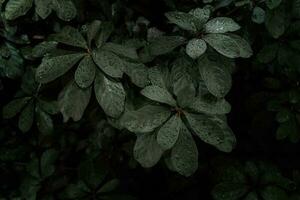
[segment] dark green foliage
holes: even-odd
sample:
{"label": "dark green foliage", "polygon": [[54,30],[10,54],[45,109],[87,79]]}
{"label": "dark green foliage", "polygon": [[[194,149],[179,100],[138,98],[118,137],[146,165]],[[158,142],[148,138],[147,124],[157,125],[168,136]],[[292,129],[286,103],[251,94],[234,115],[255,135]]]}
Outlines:
{"label": "dark green foliage", "polygon": [[300,195],[299,160],[298,162],[300,131],[300,0],[162,0],[0,0],[0,100],[1,104],[0,155],[0,199],[52,200],[57,199],[127,199],[192,199],[239,200],[297,200]]}

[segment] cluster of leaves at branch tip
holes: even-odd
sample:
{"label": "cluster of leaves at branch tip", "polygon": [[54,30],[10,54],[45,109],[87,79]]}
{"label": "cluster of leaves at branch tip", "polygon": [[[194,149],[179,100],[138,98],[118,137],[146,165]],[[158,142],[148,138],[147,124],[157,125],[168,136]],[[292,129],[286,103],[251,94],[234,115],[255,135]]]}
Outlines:
{"label": "cluster of leaves at branch tip", "polygon": [[[172,170],[186,176],[192,175],[198,169],[198,152],[194,136],[222,151],[229,152],[235,147],[236,139],[226,121],[226,114],[230,112],[231,107],[225,98],[231,87],[231,74],[233,70],[234,58],[247,58],[252,55],[252,51],[247,41],[238,35],[230,32],[237,32],[241,28],[233,19],[226,17],[210,18],[212,12],[206,8],[196,8],[187,13],[176,11],[165,13],[169,21],[190,34],[193,38],[186,38],[180,35],[158,35],[138,43],[132,40],[117,42],[113,39],[114,31],[114,26],[112,22],[95,20],[85,25],[81,31],[71,26],[65,26],[56,33],[49,36],[47,40],[35,46],[30,54],[29,58],[42,58],[40,65],[30,73],[31,77],[25,80],[37,86],[27,95],[19,96],[4,108],[4,117],[11,118],[21,111],[19,119],[19,128],[25,132],[29,131],[33,123],[33,119],[37,119],[37,124],[41,132],[51,133],[53,129],[53,123],[50,115],[61,113],[65,122],[72,118],[75,122],[81,120],[94,92],[97,101],[108,119],[114,120],[116,126],[120,129],[124,128],[137,134],[137,139],[134,149],[134,158],[144,167],[152,167],[163,157],[168,167]],[[66,21],[71,20],[76,14],[73,10],[71,1],[64,3],[58,0],[38,1],[19,1],[9,0],[5,8],[5,15],[8,20],[13,20],[27,13],[34,2],[36,13],[43,19],[47,18],[54,10],[58,17]],[[39,93],[43,86],[71,74],[55,102],[40,101]],[[128,96],[126,88],[130,89],[124,77],[129,77],[131,83],[141,89],[140,94],[145,97],[142,106],[136,106]],[[151,67],[145,66],[161,56],[172,53],[179,53],[178,59],[166,62],[160,66]],[[180,50],[185,47],[185,52]]]}

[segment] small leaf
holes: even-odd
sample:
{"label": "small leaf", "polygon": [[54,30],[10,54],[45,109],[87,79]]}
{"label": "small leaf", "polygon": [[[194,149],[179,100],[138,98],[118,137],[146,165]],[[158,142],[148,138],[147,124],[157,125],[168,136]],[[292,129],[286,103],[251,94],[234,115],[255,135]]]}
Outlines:
{"label": "small leaf", "polygon": [[211,13],[210,9],[205,8],[201,9],[202,8],[197,8],[192,10],[188,13],[194,16],[195,18],[195,23],[197,27],[198,30],[201,30],[202,29],[204,24],[206,23],[209,18]]}
{"label": "small leaf", "polygon": [[148,168],[149,168],[155,165],[160,159],[162,155],[163,151],[156,141],[156,138],[154,133],[146,133],[142,134],[137,134],[137,139],[134,148],[134,157],[143,167]]}
{"label": "small leaf", "polygon": [[54,129],[54,125],[51,116],[39,108],[37,108],[36,112],[36,116],[37,126],[39,131],[44,134],[52,134],[52,133]]}
{"label": "small leaf", "polygon": [[75,121],[79,121],[82,117],[87,106],[90,100],[91,94],[91,87],[86,89],[83,89],[79,88],[75,82],[70,82],[62,91],[59,96],[59,107],[62,114],[64,118],[64,122],[66,122],[71,118]]}
{"label": "small leaf", "polygon": [[52,0],[34,0],[35,4],[35,12],[43,19],[45,19],[51,14],[52,10]]}
{"label": "small leaf", "polygon": [[273,44],[272,44],[264,46],[259,52],[257,56],[258,60],[262,63],[268,63],[274,60],[275,59],[278,52],[278,49],[279,47],[277,43]]}
{"label": "small leaf", "polygon": [[39,58],[44,56],[51,51],[54,51],[52,50],[56,49],[58,43],[54,41],[45,41],[35,46],[32,50],[32,56],[36,58]]}
{"label": "small leaf", "polygon": [[123,60],[113,53],[112,53],[108,51],[104,51],[100,49],[99,49],[93,52],[93,58],[98,67],[104,72],[108,75],[115,78],[121,78],[123,75],[124,68],[125,68]]}
{"label": "small leaf", "polygon": [[186,52],[191,58],[195,59],[199,58],[202,54],[204,54],[207,48],[206,42],[204,40],[200,39],[193,38],[195,39],[190,40],[187,45],[186,48]]}
{"label": "small leaf", "polygon": [[148,48],[151,55],[156,56],[166,54],[172,51],[179,46],[185,43],[185,38],[178,36],[161,36],[157,38],[156,37],[154,41],[151,41],[147,47]]}
{"label": "small leaf", "polygon": [[170,116],[171,114],[171,110],[161,106],[147,105],[137,110],[132,111],[128,110],[124,114],[121,118],[121,124],[130,131],[132,132],[139,133],[148,133],[154,131],[154,129],[158,127],[164,123]]}
{"label": "small leaf", "polygon": [[7,20],[13,20],[19,17],[24,15],[29,11],[32,6],[33,0],[9,0],[5,8],[4,15]]}
{"label": "small leaf", "polygon": [[249,189],[247,186],[241,183],[233,183],[227,182],[223,182],[215,186],[212,192],[212,195],[215,200],[237,200],[241,198],[246,194]]}
{"label": "small leaf", "polygon": [[273,9],[279,6],[282,1],[283,0],[266,0],[266,5],[267,5],[269,9]]}
{"label": "small leaf", "polygon": [[52,0],[53,10],[55,10],[58,17],[61,19],[65,21],[69,21],[73,19],[77,15],[77,11],[75,6],[73,2],[70,0]]}
{"label": "small leaf", "polygon": [[253,9],[252,18],[251,17],[252,21],[258,24],[260,24],[264,23],[265,19],[265,11],[260,7],[257,6]]}
{"label": "small leaf", "polygon": [[181,127],[178,139],[171,151],[171,159],[172,165],[175,171],[179,172],[178,173],[187,177],[192,175],[198,168],[198,152],[197,147],[192,136],[186,127],[183,125]]}
{"label": "small leaf", "polygon": [[236,58],[240,57],[245,58],[249,58],[252,54],[252,50],[250,46],[247,41],[244,40],[244,39],[237,35],[231,34],[209,34],[203,37],[203,39],[218,52],[223,55],[230,58]]}
{"label": "small leaf", "polygon": [[150,99],[158,102],[167,104],[171,106],[176,106],[176,102],[170,93],[165,89],[158,86],[152,85],[144,88],[141,92],[141,94]]}
{"label": "small leaf", "polygon": [[111,35],[114,29],[114,27],[112,23],[110,22],[102,22],[101,25],[101,29],[99,35],[95,40],[96,40],[96,44],[97,48],[101,48],[106,41],[107,43],[107,41]]}
{"label": "small leaf", "polygon": [[219,98],[226,96],[230,89],[232,84],[231,75],[227,68],[219,66],[219,63],[213,62],[208,59],[209,58],[205,58],[200,61],[199,62],[199,70],[202,78],[210,93],[214,95]]}
{"label": "small leaf", "polygon": [[41,177],[44,178],[51,176],[54,172],[55,171],[55,167],[54,164],[58,156],[58,152],[57,151],[53,149],[48,149],[50,150],[47,150],[43,153],[41,158],[40,161],[40,165]]}
{"label": "small leaf", "polygon": [[125,91],[123,87],[122,83],[111,80],[105,76],[105,75],[100,72],[98,72],[96,76],[94,88],[96,98],[98,102],[106,114],[110,116],[110,117],[117,118],[121,115],[124,109],[125,103]]}
{"label": "small leaf", "polygon": [[32,97],[23,97],[25,98],[21,98],[13,100],[3,107],[3,117],[4,119],[8,119],[12,118],[18,114],[21,110],[27,103],[31,98]]}
{"label": "small leaf", "polygon": [[59,111],[58,102],[56,101],[47,101],[39,99],[38,100],[38,104],[39,108],[43,110],[45,112],[51,115],[54,115],[58,113]]}
{"label": "small leaf", "polygon": [[284,200],[289,199],[288,196],[284,190],[278,187],[274,186],[267,186],[266,188],[262,190],[261,195],[264,199],[265,200]]}
{"label": "small leaf", "polygon": [[240,27],[233,19],[226,17],[217,17],[212,19],[205,24],[204,28],[207,33],[223,33],[232,32],[236,31],[240,29]]}
{"label": "small leaf", "polygon": [[52,81],[66,73],[69,70],[85,55],[83,54],[68,54],[70,55],[55,56],[57,57],[48,58],[44,58],[42,62],[39,66],[36,71],[36,81],[42,83],[47,83]]}
{"label": "small leaf", "polygon": [[273,10],[268,10],[268,12],[266,14],[265,25],[270,34],[275,38],[278,38],[284,34],[286,27],[286,16],[284,6],[281,6]]}
{"label": "small leaf", "polygon": [[172,148],[175,144],[178,138],[181,129],[183,125],[183,124],[180,117],[176,115],[175,115],[167,121],[159,130],[157,134],[157,143],[161,146],[163,150],[167,150]]}
{"label": "small leaf", "polygon": [[79,87],[84,88],[86,88],[90,86],[93,82],[95,77],[96,71],[96,67],[91,57],[89,56],[85,56],[80,62],[75,72],[75,80]]}
{"label": "small leaf", "polygon": [[96,39],[96,37],[99,33],[102,23],[100,20],[94,20],[94,21],[87,25],[87,34],[88,46],[91,47],[92,45],[92,41]]}
{"label": "small leaf", "polygon": [[171,23],[175,24],[181,28],[185,30],[192,31],[197,31],[197,26],[195,22],[196,21],[194,16],[191,14],[186,13],[177,11],[173,11],[175,12],[169,12],[165,14],[165,15]]}
{"label": "small leaf", "polygon": [[21,131],[25,133],[29,131],[32,126],[34,118],[34,103],[32,99],[25,107],[22,111],[19,117],[18,126]]}

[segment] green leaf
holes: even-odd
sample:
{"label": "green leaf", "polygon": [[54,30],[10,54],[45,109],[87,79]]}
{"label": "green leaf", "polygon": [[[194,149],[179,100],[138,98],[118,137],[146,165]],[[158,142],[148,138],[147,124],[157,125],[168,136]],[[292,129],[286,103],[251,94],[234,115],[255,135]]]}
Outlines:
{"label": "green leaf", "polygon": [[53,149],[48,149],[50,150],[47,150],[43,153],[40,161],[40,165],[41,177],[44,178],[51,176],[53,174],[55,170],[55,166],[54,164],[57,159],[58,155],[58,153],[57,151]]}
{"label": "green leaf", "polygon": [[248,194],[245,198],[244,200],[259,200],[258,196],[256,192],[252,192],[248,193]]}
{"label": "green leaf", "polygon": [[93,189],[97,189],[103,182],[105,179],[107,175],[108,171],[105,165],[101,160],[97,159],[89,159],[80,163],[79,169],[79,173],[80,179],[84,181],[87,185]]}
{"label": "green leaf", "polygon": [[175,171],[179,172],[178,173],[187,177],[192,175],[198,168],[198,152],[197,147],[192,136],[186,127],[183,125],[181,127],[177,142],[174,146],[171,151],[171,159],[172,165]]}
{"label": "green leaf", "polygon": [[21,98],[13,100],[3,107],[3,117],[4,119],[8,119],[12,118],[18,114],[21,110],[27,103],[31,98],[32,97],[23,97],[25,98]]}
{"label": "green leaf", "polygon": [[194,131],[196,135],[200,137],[200,139],[207,143],[212,145],[219,149],[220,150],[226,152],[228,152],[233,151],[232,150],[235,145],[236,141],[235,137],[230,129],[225,123],[220,120],[216,118],[212,118],[208,116],[204,115],[197,115],[188,113],[184,113],[191,127]]}
{"label": "green leaf", "polygon": [[215,186],[212,192],[212,195],[215,200],[238,200],[244,196],[247,192],[249,188],[245,185],[240,183],[237,183],[223,182]]}
{"label": "green leaf", "polygon": [[56,101],[47,101],[39,99],[38,100],[38,104],[39,108],[43,110],[45,112],[51,115],[54,115],[58,113],[59,111],[58,102]]}
{"label": "green leaf", "polygon": [[183,125],[183,124],[180,117],[176,115],[175,115],[167,121],[158,131],[157,136],[157,142],[161,147],[163,150],[167,150],[172,148],[175,144],[177,140],[181,129]]}
{"label": "green leaf", "polygon": [[207,22],[204,27],[206,33],[221,33],[232,32],[236,31],[240,29],[240,27],[233,19],[226,17],[216,17]]}
{"label": "green leaf", "polygon": [[104,51],[100,49],[99,49],[93,52],[93,58],[98,67],[104,72],[108,75],[115,78],[120,78],[123,76],[123,72],[125,67],[124,65],[125,65],[124,61],[116,55],[115,54],[108,51]]}
{"label": "green leaf", "polygon": [[121,182],[117,179],[113,179],[111,180],[106,183],[99,189],[97,193],[104,193],[113,192],[113,190],[115,190],[118,186],[120,183]]}
{"label": "green leaf", "polygon": [[9,0],[5,8],[4,15],[7,20],[13,20],[19,17],[24,15],[29,11],[32,6],[33,0]]}
{"label": "green leaf", "polygon": [[157,67],[153,67],[149,69],[148,74],[149,79],[152,85],[155,85],[159,87],[164,88],[166,89],[167,87],[165,81],[165,75],[161,68],[162,67]]}
{"label": "green leaf", "polygon": [[289,199],[288,196],[285,191],[278,187],[274,186],[267,186],[266,188],[261,191],[261,195],[264,199],[265,200],[285,200]]}
{"label": "green leaf", "polygon": [[158,86],[152,85],[144,88],[141,92],[141,94],[150,99],[158,102],[167,104],[171,106],[176,106],[176,102],[170,93],[165,89]]}
{"label": "green leaf", "polygon": [[284,6],[281,6],[273,10],[268,10],[268,12],[266,14],[265,25],[272,37],[277,38],[278,38],[284,34],[286,27],[286,15]]}
{"label": "green leaf", "polygon": [[56,13],[59,18],[65,21],[69,21],[73,19],[77,15],[77,11],[75,6],[73,2],[70,0],[52,0],[53,11],[54,9]]}
{"label": "green leaf", "polygon": [[68,45],[85,49],[89,49],[88,48],[86,41],[80,32],[76,29],[70,26],[66,26],[57,34],[54,35],[53,34],[51,39],[57,42]]}
{"label": "green leaf", "polygon": [[19,117],[18,126],[21,131],[24,132],[24,133],[29,131],[32,126],[34,118],[34,103],[32,99],[25,107],[22,111]]}
{"label": "green leaf", "polygon": [[268,63],[272,61],[276,58],[278,50],[279,47],[277,43],[273,44],[267,45],[262,48],[257,55],[258,60],[262,63]]}
{"label": "green leaf", "polygon": [[252,18],[252,21],[258,24],[260,24],[264,23],[265,19],[265,11],[260,7],[256,6],[253,10],[251,20]]}
{"label": "green leaf", "polygon": [[54,41],[45,41],[35,46],[32,50],[32,56],[36,58],[39,58],[44,56],[51,51],[54,51],[52,50],[56,49],[58,43]]}
{"label": "green leaf", "polygon": [[66,122],[71,118],[75,121],[79,121],[82,117],[87,106],[90,100],[91,94],[91,87],[86,89],[83,89],[79,88],[75,82],[70,82],[62,91],[59,96],[59,107],[64,119],[64,122]]}
{"label": "green leaf", "polygon": [[121,124],[130,131],[132,132],[139,133],[146,133],[154,131],[154,129],[158,127],[164,123],[170,116],[172,111],[168,108],[163,107],[161,106],[147,105],[137,110],[132,111],[128,110],[124,114],[121,118]]}
{"label": "green leaf", "polygon": [[197,26],[195,22],[196,22],[195,17],[191,14],[186,13],[177,11],[173,11],[175,12],[169,12],[165,14],[165,15],[171,23],[175,24],[181,28],[185,30],[192,31],[196,32],[197,30]]}
{"label": "green leaf", "polygon": [[51,14],[52,10],[52,0],[34,0],[35,4],[35,12],[43,19],[45,19]]}
{"label": "green leaf", "polygon": [[148,46],[147,47],[151,55],[156,56],[166,54],[172,51],[176,48],[181,45],[186,41],[185,38],[184,38],[180,36],[162,36],[155,38],[155,40],[150,42]]}
{"label": "green leaf", "polygon": [[37,108],[36,111],[36,116],[37,126],[39,131],[44,134],[52,134],[54,129],[54,125],[52,119],[50,115],[39,108]]}
{"label": "green leaf", "polygon": [[229,103],[224,99],[219,99],[212,97],[196,97],[191,105],[188,106],[193,112],[202,113],[213,115],[217,115],[216,114],[220,115],[229,113],[231,111],[231,107]]}
{"label": "green leaf", "polygon": [[148,168],[149,168],[155,165],[160,159],[162,155],[163,151],[156,141],[156,138],[154,133],[146,133],[142,134],[137,134],[137,139],[134,148],[134,157],[143,167]]}
{"label": "green leaf", "polygon": [[283,0],[266,0],[266,4],[269,9],[273,9],[279,6],[282,1]]}
{"label": "green leaf", "polygon": [[81,59],[82,59],[85,54],[81,54],[77,53],[78,54],[73,54],[58,56],[50,58],[47,57],[43,59],[42,63],[39,66],[36,71],[36,81],[42,83],[47,83],[52,81],[56,79],[64,74],[69,70]]}
{"label": "green leaf", "polygon": [[87,26],[87,36],[88,46],[91,47],[92,47],[92,41],[96,39],[96,37],[99,33],[102,23],[100,20],[95,20],[93,21],[89,24]]}
{"label": "green leaf", "polygon": [[150,82],[148,78],[148,67],[141,63],[131,63],[127,62],[125,67],[124,71],[130,78],[131,82],[135,84],[137,86],[143,88],[147,85],[149,85]]}
{"label": "green leaf", "polygon": [[102,22],[101,25],[101,29],[99,35],[95,40],[96,40],[96,44],[97,48],[101,48],[106,41],[107,43],[107,41],[111,35],[114,29],[114,27],[112,23],[110,22]]}
{"label": "green leaf", "polygon": [[232,83],[231,76],[231,75],[227,68],[222,66],[223,67],[219,66],[219,63],[213,62],[208,59],[209,58],[205,58],[199,61],[199,69],[201,76],[204,81],[204,82],[207,87],[209,92],[219,98],[223,98],[228,93],[231,88]]}
{"label": "green leaf", "polygon": [[[181,79],[180,83],[182,84],[180,90],[178,90],[177,95],[177,100],[178,104],[181,108],[185,108],[191,105],[192,104],[196,94],[196,90],[194,84],[186,79]],[[179,83],[180,82],[176,83],[179,84]],[[177,89],[179,89],[178,86]]]}
{"label": "green leaf", "polygon": [[204,54],[207,48],[206,42],[204,40],[200,39],[193,38],[195,39],[190,40],[187,45],[186,48],[186,52],[191,58],[195,59],[199,58],[202,54]]}
{"label": "green leaf", "polygon": [[125,103],[125,91],[121,82],[117,82],[109,79],[105,75],[100,72],[98,72],[96,76],[94,88],[96,98],[98,102],[104,111],[107,115],[114,118],[118,118],[122,113],[124,109]]}
{"label": "green leaf", "polygon": [[138,56],[135,48],[129,47],[122,45],[109,42],[107,43],[105,43],[102,48],[103,50],[110,51],[120,56],[121,56],[136,60],[139,58]]}
{"label": "green leaf", "polygon": [[203,37],[203,39],[218,52],[223,55],[230,58],[236,58],[240,57],[245,58],[249,58],[252,54],[252,50],[250,46],[247,41],[244,40],[244,39],[237,35],[231,34],[209,34]]}
{"label": "green leaf", "polygon": [[209,18],[211,13],[210,9],[205,8],[201,9],[203,8],[196,8],[192,10],[188,13],[194,16],[195,18],[195,23],[196,25],[198,30],[201,30],[202,29],[204,24],[206,23]]}
{"label": "green leaf", "polygon": [[76,68],[75,76],[75,80],[79,87],[84,88],[86,88],[90,86],[93,82],[95,78],[96,71],[96,67],[91,57],[89,56],[85,56],[80,62],[77,69]]}

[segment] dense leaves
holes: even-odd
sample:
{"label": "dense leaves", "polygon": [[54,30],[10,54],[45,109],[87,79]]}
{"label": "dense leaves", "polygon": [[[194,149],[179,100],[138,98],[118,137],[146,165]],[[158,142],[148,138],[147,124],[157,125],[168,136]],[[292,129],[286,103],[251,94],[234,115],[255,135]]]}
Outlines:
{"label": "dense leaves", "polygon": [[298,200],[300,195],[299,167],[300,109],[299,69],[300,63],[300,0],[267,0],[263,1],[227,0],[136,0],[0,0],[0,108],[1,112],[0,147],[0,199],[27,199],[31,200],[78,199],[182,199],[249,200]]}

